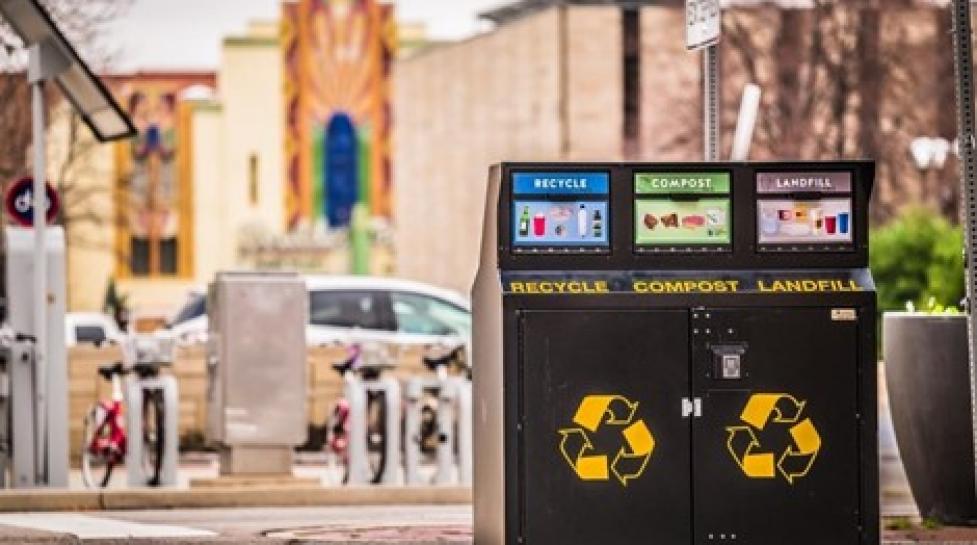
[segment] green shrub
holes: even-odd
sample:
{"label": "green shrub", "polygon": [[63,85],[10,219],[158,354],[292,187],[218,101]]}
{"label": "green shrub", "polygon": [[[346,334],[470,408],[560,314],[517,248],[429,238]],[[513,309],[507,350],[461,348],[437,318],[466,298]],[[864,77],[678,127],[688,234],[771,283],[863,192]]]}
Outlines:
{"label": "green shrub", "polygon": [[915,208],[904,211],[898,218],[871,232],[870,263],[878,292],[879,311],[904,310],[909,302],[921,310],[958,306],[965,295],[962,230],[935,213],[925,209]]}

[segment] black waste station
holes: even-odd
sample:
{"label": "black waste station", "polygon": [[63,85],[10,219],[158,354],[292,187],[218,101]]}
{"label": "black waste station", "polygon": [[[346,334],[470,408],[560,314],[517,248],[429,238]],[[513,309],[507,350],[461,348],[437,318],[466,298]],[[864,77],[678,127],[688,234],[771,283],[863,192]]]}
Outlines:
{"label": "black waste station", "polygon": [[476,545],[672,545],[730,543],[754,545],[875,545],[879,544],[875,293],[868,267],[868,207],[875,169],[872,162],[680,163],[508,163],[493,167],[490,178],[479,270],[474,288],[475,538]]}

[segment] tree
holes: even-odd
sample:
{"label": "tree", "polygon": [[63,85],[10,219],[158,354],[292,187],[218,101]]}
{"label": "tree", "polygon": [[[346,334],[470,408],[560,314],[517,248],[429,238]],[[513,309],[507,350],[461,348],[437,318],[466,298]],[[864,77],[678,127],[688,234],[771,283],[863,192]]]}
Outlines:
{"label": "tree", "polygon": [[[953,84],[947,9],[906,0],[814,0],[810,9],[789,9],[770,2],[759,8],[735,8],[725,15],[724,63],[727,91],[725,110],[735,115],[739,89],[747,82],[757,83],[764,90],[764,101],[756,130],[753,157],[760,159],[832,159],[872,157],[878,161],[874,219],[889,218],[907,202],[920,202],[951,217],[956,205],[956,178],[946,168],[937,179],[921,179],[908,156],[909,142],[917,135],[952,137],[955,127],[952,104]],[[735,117],[725,120],[730,128]]]}

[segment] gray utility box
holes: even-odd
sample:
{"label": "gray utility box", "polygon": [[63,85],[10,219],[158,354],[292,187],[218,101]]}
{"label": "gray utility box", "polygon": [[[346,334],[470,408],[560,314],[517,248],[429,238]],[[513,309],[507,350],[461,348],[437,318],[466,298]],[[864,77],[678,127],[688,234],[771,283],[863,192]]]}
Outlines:
{"label": "gray utility box", "polygon": [[308,297],[304,280],[295,273],[219,273],[209,290],[208,395],[208,439],[221,447],[221,474],[290,474],[293,448],[306,441],[307,431],[306,417],[307,357],[305,333],[308,309]]}

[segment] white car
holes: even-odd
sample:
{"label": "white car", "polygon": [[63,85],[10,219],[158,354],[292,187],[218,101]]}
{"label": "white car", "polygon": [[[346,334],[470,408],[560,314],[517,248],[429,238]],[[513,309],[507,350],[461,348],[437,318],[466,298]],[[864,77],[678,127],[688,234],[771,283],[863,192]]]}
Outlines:
{"label": "white car", "polygon": [[65,314],[65,339],[66,347],[72,347],[82,344],[91,344],[97,346],[105,344],[119,344],[125,336],[112,317],[104,314],[91,312],[73,312]]}
{"label": "white car", "polygon": [[[367,342],[372,341],[404,345],[448,343],[452,341],[469,343],[471,335],[471,321],[470,306],[466,299],[454,292],[413,281],[376,277],[311,275],[305,277],[309,294],[309,324],[306,330],[307,343],[312,347],[336,343]],[[208,327],[205,290],[196,290],[191,293],[187,302],[168,323],[169,330],[180,345],[206,342]]]}

